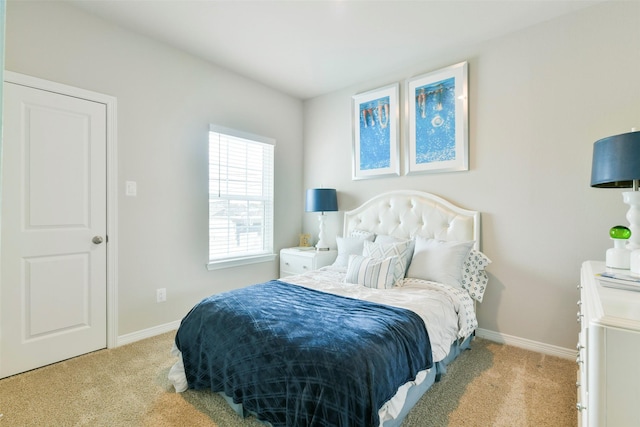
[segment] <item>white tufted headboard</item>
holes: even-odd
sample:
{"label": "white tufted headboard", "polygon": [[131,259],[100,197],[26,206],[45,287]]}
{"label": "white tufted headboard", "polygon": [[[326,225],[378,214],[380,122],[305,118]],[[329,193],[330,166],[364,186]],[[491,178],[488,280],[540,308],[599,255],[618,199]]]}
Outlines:
{"label": "white tufted headboard", "polygon": [[411,190],[400,190],[380,194],[367,201],[359,207],[344,214],[344,236],[349,236],[352,230],[364,230],[405,239],[411,238],[417,235],[427,238],[432,238],[448,241],[475,241],[475,249],[480,250],[480,213],[476,211],[466,210],[430,193]]}

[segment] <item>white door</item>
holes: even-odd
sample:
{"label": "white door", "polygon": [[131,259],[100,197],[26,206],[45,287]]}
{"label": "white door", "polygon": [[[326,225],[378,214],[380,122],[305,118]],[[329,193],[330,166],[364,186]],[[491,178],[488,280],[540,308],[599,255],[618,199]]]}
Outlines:
{"label": "white door", "polygon": [[106,177],[106,106],[100,103],[16,84],[4,82],[4,131],[2,153],[2,182],[0,252],[0,378],[22,372],[106,347],[107,323]]}

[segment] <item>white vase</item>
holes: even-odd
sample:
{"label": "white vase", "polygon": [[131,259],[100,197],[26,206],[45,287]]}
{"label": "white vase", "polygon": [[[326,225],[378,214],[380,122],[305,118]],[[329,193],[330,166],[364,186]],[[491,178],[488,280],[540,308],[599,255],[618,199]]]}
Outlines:
{"label": "white vase", "polygon": [[612,239],[614,242],[614,247],[607,250],[606,253],[606,267],[617,269],[623,269],[627,270],[630,269],[631,251],[625,247],[627,240],[625,239]]}

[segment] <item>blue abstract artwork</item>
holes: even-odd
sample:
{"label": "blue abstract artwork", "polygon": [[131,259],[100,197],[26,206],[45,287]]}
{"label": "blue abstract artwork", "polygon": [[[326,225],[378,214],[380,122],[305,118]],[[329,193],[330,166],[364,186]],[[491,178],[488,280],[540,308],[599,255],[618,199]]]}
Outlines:
{"label": "blue abstract artwork", "polygon": [[372,170],[391,167],[391,143],[390,120],[390,97],[387,96],[361,103],[359,106],[359,124],[360,146],[359,160],[361,170]]}
{"label": "blue abstract artwork", "polygon": [[416,164],[420,164],[456,160],[456,114],[455,103],[456,99],[455,78],[451,77],[447,79],[421,86],[415,89],[415,136]]}

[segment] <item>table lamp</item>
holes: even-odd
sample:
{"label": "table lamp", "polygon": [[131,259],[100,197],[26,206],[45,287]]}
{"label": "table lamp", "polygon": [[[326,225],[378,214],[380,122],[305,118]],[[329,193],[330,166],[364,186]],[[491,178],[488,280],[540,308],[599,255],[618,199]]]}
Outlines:
{"label": "table lamp", "polygon": [[319,188],[314,189],[307,189],[306,193],[305,212],[320,212],[319,219],[319,239],[316,245],[317,251],[329,250],[329,246],[324,239],[324,212],[336,211],[338,210],[337,201],[337,194],[335,189]]}
{"label": "table lamp", "polygon": [[623,192],[623,201],[630,206],[626,216],[630,224],[631,235],[627,244],[627,249],[631,249],[630,268],[633,273],[640,274],[640,193],[639,189],[640,171],[640,132],[634,129],[632,132],[606,137],[595,142],[593,148],[591,186],[601,188],[631,188],[632,191]]}

